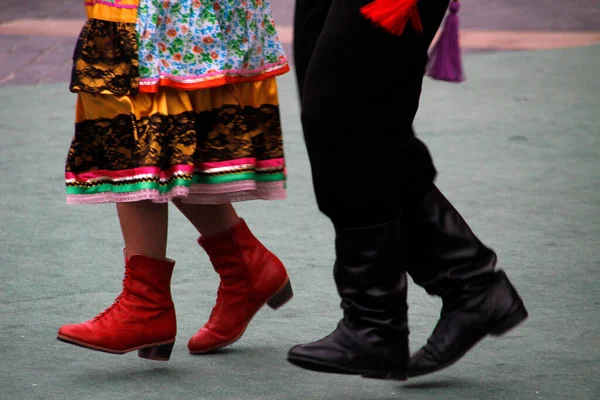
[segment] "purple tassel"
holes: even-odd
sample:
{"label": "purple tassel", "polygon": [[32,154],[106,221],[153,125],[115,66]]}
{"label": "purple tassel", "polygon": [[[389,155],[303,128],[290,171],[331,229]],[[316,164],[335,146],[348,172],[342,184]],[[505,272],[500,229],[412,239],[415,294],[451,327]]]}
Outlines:
{"label": "purple tassel", "polygon": [[444,27],[437,43],[431,52],[429,63],[427,69],[427,74],[433,79],[459,83],[465,80],[463,72],[461,57],[461,50],[459,44],[459,19],[457,14],[460,8],[459,2],[455,0],[451,3],[449,8],[450,12],[446,19]]}

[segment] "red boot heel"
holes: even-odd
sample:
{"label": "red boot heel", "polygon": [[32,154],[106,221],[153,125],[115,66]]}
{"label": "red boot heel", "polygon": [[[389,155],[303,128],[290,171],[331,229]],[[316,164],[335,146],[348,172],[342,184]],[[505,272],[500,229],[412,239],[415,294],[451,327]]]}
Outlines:
{"label": "red boot heel", "polygon": [[273,296],[267,301],[267,305],[273,309],[276,310],[283,306],[293,298],[293,290],[289,278],[285,285]]}
{"label": "red boot heel", "polygon": [[138,357],[152,360],[165,361],[169,361],[175,341],[172,342],[154,346],[141,349],[138,350]]}

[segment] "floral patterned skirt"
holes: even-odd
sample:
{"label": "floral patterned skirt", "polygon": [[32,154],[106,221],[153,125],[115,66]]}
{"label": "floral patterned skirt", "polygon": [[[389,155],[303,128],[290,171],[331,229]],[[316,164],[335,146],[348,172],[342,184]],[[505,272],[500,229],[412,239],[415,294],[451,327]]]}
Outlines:
{"label": "floral patterned skirt", "polygon": [[163,86],[155,93],[119,96],[112,94],[79,92],[77,100],[75,132],[66,162],[67,203],[94,203],[150,200],[162,203],[178,196],[186,202],[202,204],[214,204],[253,199],[281,199],[285,197],[285,181],[286,177],[276,81],[274,77],[258,82],[246,82],[193,91],[185,91]]}
{"label": "floral patterned skirt", "polygon": [[160,87],[168,86],[183,90],[198,90],[234,83],[257,81],[284,74],[289,71],[289,66],[277,33],[268,1],[224,0],[199,1],[195,0],[85,0],[88,19],[79,36],[75,52],[70,90],[74,92],[107,93],[122,95],[157,92]]}
{"label": "floral patterned skirt", "polygon": [[288,71],[289,67],[273,21],[268,0],[213,0],[209,1],[187,0],[140,0],[136,28],[139,38],[139,53],[140,91],[152,91],[161,86],[170,86],[182,89],[197,89],[250,80],[260,80],[265,77],[280,75]]}

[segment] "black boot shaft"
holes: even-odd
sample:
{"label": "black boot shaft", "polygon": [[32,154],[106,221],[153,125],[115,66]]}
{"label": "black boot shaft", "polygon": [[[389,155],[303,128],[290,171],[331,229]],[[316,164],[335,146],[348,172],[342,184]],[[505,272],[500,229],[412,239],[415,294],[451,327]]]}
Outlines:
{"label": "black boot shaft", "polygon": [[407,309],[407,289],[406,274],[403,268],[403,255],[396,243],[402,240],[400,227],[395,222],[372,227],[357,229],[336,229],[336,261],[334,267],[334,277],[341,300],[341,307],[344,311],[344,319],[347,324],[360,326],[363,319],[369,327],[380,327],[385,330],[407,330],[405,316]]}
{"label": "black boot shaft", "polygon": [[312,343],[296,346],[289,351],[288,360],[294,364],[312,370],[335,373],[357,374],[373,378],[402,380],[406,378],[409,357],[406,296],[407,292],[406,274],[402,265],[402,255],[397,244],[400,225],[393,222],[372,227],[356,229],[336,229],[336,262],[334,268],[334,276],[341,302],[344,316],[333,333],[322,339]]}
{"label": "black boot shaft", "polygon": [[406,234],[402,243],[407,261],[407,271],[417,284],[425,288],[428,293],[442,297],[446,308],[469,297],[490,285],[494,278],[494,270],[497,259],[495,252],[483,244],[477,237],[460,214],[434,185],[432,189],[421,201],[406,210],[400,221]]}

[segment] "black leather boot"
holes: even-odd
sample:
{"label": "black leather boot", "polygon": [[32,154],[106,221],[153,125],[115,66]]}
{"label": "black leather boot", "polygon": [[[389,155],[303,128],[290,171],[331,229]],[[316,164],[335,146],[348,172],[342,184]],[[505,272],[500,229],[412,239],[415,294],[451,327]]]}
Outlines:
{"label": "black leather boot", "polygon": [[408,208],[400,221],[406,234],[404,243],[408,272],[416,283],[424,287],[428,293],[442,297],[443,305],[440,319],[426,345],[411,357],[408,376],[413,377],[437,371],[452,365],[487,335],[502,335],[526,319],[528,314],[521,299],[503,271],[494,270],[497,258],[495,252],[487,247],[476,237],[462,217],[434,185],[433,188],[417,206]]}
{"label": "black leather boot", "polygon": [[400,239],[400,225],[394,222],[372,227],[357,229],[336,230],[336,260],[334,268],[334,276],[340,297],[344,316],[333,333],[318,341],[293,347],[288,354],[288,361],[299,367],[320,372],[361,375],[365,377],[383,379],[406,380],[409,357],[406,296],[407,292],[406,274],[402,267],[401,253],[397,244]]}

